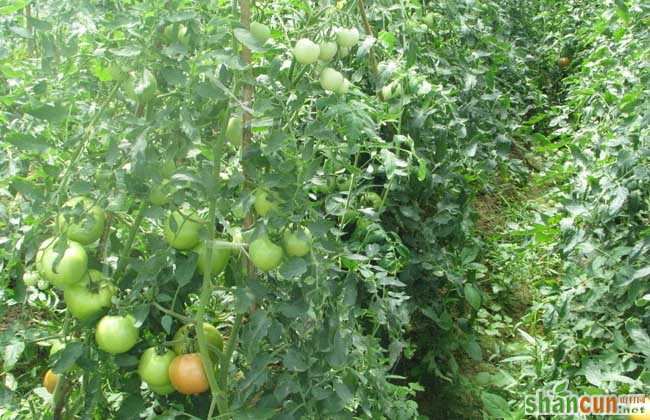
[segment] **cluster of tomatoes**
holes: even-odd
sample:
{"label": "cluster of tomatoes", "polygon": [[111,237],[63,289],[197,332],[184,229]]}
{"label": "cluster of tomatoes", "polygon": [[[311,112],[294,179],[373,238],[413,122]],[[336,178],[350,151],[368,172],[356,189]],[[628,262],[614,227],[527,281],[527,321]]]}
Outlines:
{"label": "cluster of tomatoes", "polygon": [[[337,54],[341,58],[346,57],[350,52],[351,48],[355,46],[359,41],[360,36],[359,31],[355,28],[340,28],[336,33],[336,42],[332,41],[324,41],[318,44],[307,38],[302,38],[297,41],[293,49],[293,54],[297,62],[304,65],[314,64],[319,60],[324,63],[330,62]],[[340,94],[345,94],[349,89],[351,82],[338,71],[330,67],[324,67],[320,73],[320,83],[323,89]],[[257,22],[250,23],[250,32],[255,39],[262,45],[270,38],[271,32],[267,25]]]}
{"label": "cluster of tomatoes", "polygon": [[[355,46],[359,41],[359,31],[355,28],[340,28],[336,34],[336,42],[330,41],[324,41],[319,44],[315,43],[309,39],[303,38],[297,41],[293,49],[293,54],[297,62],[306,65],[313,64],[319,60],[325,63],[329,62],[338,54],[342,58],[346,57],[350,52],[351,48]],[[325,67],[320,74],[320,83],[323,89],[340,94],[346,94],[351,84],[340,72],[330,67]]]}
{"label": "cluster of tomatoes", "polygon": [[[117,289],[100,271],[88,269],[88,257],[84,246],[98,241],[105,229],[106,217],[104,210],[87,197],[76,197],[65,203],[56,222],[58,235],[47,239],[41,244],[36,255],[36,268],[38,275],[63,291],[64,301],[69,312],[80,321],[91,321],[109,309]],[[196,348],[194,325],[188,324],[178,329],[171,342],[173,348],[151,347],[142,354],[138,369],[140,376],[153,392],[164,395],[176,391],[185,394],[196,394],[206,391],[209,387],[200,355],[194,352]],[[210,272],[216,275],[223,271],[229,261],[234,244],[214,245],[210,259],[206,243],[200,239],[200,232],[207,222],[193,212],[183,210],[182,206],[170,212],[163,227],[164,238],[171,247],[184,252],[195,252],[197,256],[197,271],[203,275],[210,266]],[[311,249],[311,236],[308,230],[302,229],[293,232],[287,231],[284,236],[284,248],[276,244],[265,234],[259,236],[249,244],[249,258],[256,267],[264,272],[277,268],[285,255],[300,257],[307,255]],[[109,315],[102,316],[96,326],[95,339],[98,348],[112,354],[124,353],[133,348],[139,339],[139,331],[134,318],[130,315]],[[254,208],[261,217],[278,208],[275,195],[259,189],[255,195]],[[204,322],[203,329],[210,351],[223,350],[223,339],[216,327]],[[153,189],[149,199],[161,204],[169,202],[169,192]],[[49,391],[53,391],[58,381],[58,375],[49,370],[44,377],[44,385]]]}

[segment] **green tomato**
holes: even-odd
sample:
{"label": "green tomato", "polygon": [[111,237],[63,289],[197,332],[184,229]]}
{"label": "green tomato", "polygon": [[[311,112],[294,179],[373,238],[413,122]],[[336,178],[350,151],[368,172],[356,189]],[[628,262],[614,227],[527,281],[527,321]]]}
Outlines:
{"label": "green tomato", "polygon": [[350,52],[350,48],[348,47],[343,47],[341,46],[338,50],[339,59],[340,58],[344,58],[348,56]]}
{"label": "green tomato", "polygon": [[157,81],[153,73],[146,68],[141,75],[133,75],[128,81],[125,87],[126,93],[131,99],[142,104],[147,102],[152,99],[157,90]]}
{"label": "green tomato", "polygon": [[156,386],[149,385],[150,390],[157,394],[162,395],[167,395],[171,393],[175,392],[175,390],[171,384],[172,383],[168,384],[170,385]]}
{"label": "green tomato", "polygon": [[165,178],[170,178],[174,173],[176,171],[176,167],[175,163],[173,159],[166,159],[162,164],[160,168],[160,174]]}
{"label": "green tomato", "polygon": [[97,324],[95,336],[97,346],[102,350],[112,354],[118,354],[127,352],[138,342],[139,332],[135,325],[135,321],[133,317],[129,315],[125,316],[112,316],[106,315]]}
{"label": "green tomato", "polygon": [[167,204],[170,200],[170,187],[168,181],[163,181],[162,183],[154,185],[151,189],[149,195],[149,201],[153,204],[159,206],[163,206]]}
{"label": "green tomato", "polygon": [[175,41],[176,39],[176,35],[177,31],[174,25],[175,24],[170,24],[166,25],[163,31],[163,38],[167,43],[171,43]]}
{"label": "green tomato", "polygon": [[285,232],[284,237],[284,244],[287,255],[291,256],[302,257],[306,255],[310,252],[311,248],[311,236],[310,232],[306,229],[301,229],[295,232]]}
{"label": "green tomato", "polygon": [[251,22],[250,27],[250,32],[253,36],[259,43],[263,44],[271,37],[271,32],[268,26],[264,24],[257,22]]}
{"label": "green tomato", "polygon": [[358,43],[360,37],[359,32],[356,28],[341,28],[336,35],[337,42],[341,47],[350,48],[354,46]]}
{"label": "green tomato", "polygon": [[282,248],[271,241],[265,236],[255,240],[250,244],[249,249],[250,258],[253,264],[259,269],[264,272],[272,270],[276,268],[280,265],[283,255]]}
{"label": "green tomato", "polygon": [[299,40],[296,44],[293,49],[293,54],[297,61],[302,64],[308,65],[317,62],[320,52],[319,46],[307,38],[304,38]]}
{"label": "green tomato", "polygon": [[[172,348],[177,355],[192,353],[198,351],[198,346],[196,332],[194,324],[186,324],[177,330],[172,340]],[[206,336],[209,350],[214,351],[216,349],[223,352],[223,337],[217,328],[207,322],[203,322],[203,331]]]}
{"label": "green tomato", "polygon": [[[215,276],[219,274],[227,265],[231,252],[230,248],[218,247],[216,245],[213,247],[212,258],[212,264],[211,273]],[[207,247],[203,241],[193,250],[198,254],[197,264],[197,268],[200,274],[203,274],[208,266]]]}
{"label": "green tomato", "polygon": [[67,287],[64,291],[64,300],[70,313],[77,318],[83,321],[95,317],[105,309],[111,306],[111,300],[115,292],[115,288],[104,278],[102,273],[96,270],[89,270],[80,282]]}
{"label": "green tomato", "polygon": [[277,202],[275,201],[269,200],[269,193],[263,190],[257,190],[255,194],[254,208],[259,215],[263,217],[271,211],[277,209]]}
{"label": "green tomato", "polygon": [[430,28],[432,28],[434,23],[434,13],[427,13],[423,18],[423,23],[429,27]]}
{"label": "green tomato", "polygon": [[139,361],[138,368],[138,373],[140,376],[142,381],[146,382],[151,387],[162,387],[171,386],[168,371],[171,363],[176,356],[176,355],[171,349],[160,355],[155,347],[150,347],[143,353]]}
{"label": "green tomato", "polygon": [[320,53],[318,58],[325,62],[329,62],[335,57],[338,50],[338,46],[335,42],[327,41],[319,44]]}
{"label": "green tomato", "polygon": [[185,25],[181,24],[180,24],[177,31],[177,38],[178,40],[183,46],[188,47],[190,42],[190,38],[188,34],[188,29]]}
{"label": "green tomato", "polygon": [[362,202],[366,204],[369,204],[373,209],[377,210],[381,207],[382,201],[382,199],[380,195],[373,191],[369,191],[365,193],[364,193],[362,197]]}
{"label": "green tomato", "polygon": [[342,82],[338,89],[335,89],[334,92],[340,95],[343,95],[347,93],[351,85],[351,83],[348,79],[344,78],[343,83]]}
{"label": "green tomato", "polygon": [[24,284],[27,286],[36,286],[40,277],[38,273],[33,271],[25,271],[22,278]]}
{"label": "green tomato", "polygon": [[240,117],[231,117],[228,122],[225,135],[227,140],[232,144],[236,146],[240,146],[243,137],[242,118]]}
{"label": "green tomato", "polygon": [[164,227],[164,235],[167,242],[173,247],[180,250],[188,250],[196,246],[199,241],[199,232],[204,222],[193,213],[185,215],[178,211],[174,211],[170,215],[167,220]]}
{"label": "green tomato", "polygon": [[60,232],[64,234],[70,239],[84,245],[92,243],[99,239],[104,229],[106,218],[104,210],[90,199],[83,197],[75,197],[64,204],[57,220],[57,225]]}
{"label": "green tomato", "polygon": [[[79,243],[72,241],[61,244],[58,238],[51,238],[43,242],[39,251],[42,254],[37,254],[37,265],[40,261],[40,268],[43,277],[57,287],[64,288],[80,281],[86,273],[88,258],[85,250]],[[59,248],[63,245],[63,249]],[[54,266],[55,262],[58,265]]]}
{"label": "green tomato", "polygon": [[341,73],[331,68],[325,68],[322,72],[320,78],[320,83],[323,89],[330,91],[335,91],[339,89],[343,83],[344,79]]}

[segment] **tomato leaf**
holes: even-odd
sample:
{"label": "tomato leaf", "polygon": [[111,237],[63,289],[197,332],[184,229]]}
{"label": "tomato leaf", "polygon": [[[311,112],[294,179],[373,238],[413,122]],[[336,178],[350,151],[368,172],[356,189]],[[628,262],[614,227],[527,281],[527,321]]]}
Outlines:
{"label": "tomato leaf", "polygon": [[464,294],[466,299],[475,310],[480,309],[481,305],[481,296],[479,291],[474,285],[470,283],[466,283],[464,287]]}
{"label": "tomato leaf", "polygon": [[299,350],[295,348],[291,348],[286,353],[283,358],[283,363],[286,368],[290,371],[299,372],[303,372],[308,369],[309,365],[305,356]]}
{"label": "tomato leaf", "polygon": [[58,359],[54,365],[52,369],[55,373],[59,374],[64,373],[71,369],[79,358],[82,356],[84,349],[83,344],[79,342],[74,342],[66,344],[63,350],[57,353],[58,355]]}
{"label": "tomato leaf", "polygon": [[13,338],[9,344],[4,347],[2,356],[4,361],[4,369],[9,372],[15,365],[19,359],[25,348],[25,345],[23,341],[19,341],[17,338]]}
{"label": "tomato leaf", "polygon": [[266,50],[248,30],[241,28],[235,28],[233,32],[234,32],[235,38],[246,47],[252,51],[257,52],[265,52]]}

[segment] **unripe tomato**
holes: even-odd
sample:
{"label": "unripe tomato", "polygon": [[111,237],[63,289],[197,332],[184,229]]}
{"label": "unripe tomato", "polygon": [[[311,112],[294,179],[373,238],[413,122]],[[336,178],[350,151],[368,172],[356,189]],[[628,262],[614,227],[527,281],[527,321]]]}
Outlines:
{"label": "unripe tomato", "polygon": [[[68,241],[64,243],[62,253],[59,248],[61,245],[59,238],[50,238],[42,243],[37,254],[37,267],[42,276],[56,287],[63,288],[76,283],[80,281],[86,273],[88,258],[85,250],[79,243],[72,241]],[[56,267],[53,266],[57,263]]]}
{"label": "unripe tomato", "polygon": [[344,58],[348,56],[350,52],[350,48],[346,47],[340,47],[338,50],[339,59],[340,58]]}
{"label": "unripe tomato", "polygon": [[285,232],[284,237],[284,244],[287,255],[292,256],[301,257],[306,255],[310,252],[311,248],[311,236],[310,232],[306,229],[300,229],[295,232]]}
{"label": "unripe tomato", "polygon": [[107,315],[102,318],[97,325],[95,335],[97,346],[102,350],[112,354],[120,354],[128,351],[137,343],[139,335],[138,328],[135,327],[135,321],[132,316],[111,316]]}
{"label": "unripe tomato", "polygon": [[383,200],[382,199],[380,195],[373,191],[369,191],[365,193],[364,193],[362,198],[362,202],[365,204],[370,205],[373,209],[378,210],[381,206]]}
{"label": "unripe tomato", "polygon": [[169,376],[169,367],[176,355],[172,350],[168,350],[160,355],[155,347],[149,347],[141,356],[138,366],[138,373],[143,381],[147,383],[149,386],[158,387],[171,386],[171,382]]}
{"label": "unripe tomato", "polygon": [[342,82],[338,89],[337,88],[334,92],[340,95],[343,95],[347,93],[351,84],[351,83],[348,79],[344,78],[343,83]]}
{"label": "unripe tomato", "polygon": [[60,232],[65,234],[70,239],[84,245],[94,242],[100,238],[104,229],[106,217],[104,210],[90,199],[83,197],[75,197],[64,204],[57,220],[57,226]]}
{"label": "unripe tomato", "polygon": [[43,385],[50,394],[54,393],[56,386],[58,383],[60,377],[59,375],[55,373],[50,369],[45,374],[43,380]]}
{"label": "unripe tomato", "polygon": [[162,164],[160,168],[160,173],[163,177],[168,178],[169,178],[173,175],[176,170],[176,166],[174,160],[172,159],[166,159]]}
{"label": "unripe tomato", "polygon": [[325,62],[329,62],[335,57],[338,50],[338,46],[335,42],[327,41],[319,44],[320,53],[318,58]]}
{"label": "unripe tomato", "polygon": [[268,26],[264,24],[257,22],[251,22],[250,27],[250,32],[253,36],[259,43],[263,44],[271,37],[271,32]]}
{"label": "unripe tomato", "polygon": [[[66,287],[64,291],[64,300],[70,313],[80,320],[87,320],[99,314],[102,310],[111,306],[111,299],[115,292],[115,287],[108,282],[99,271],[90,269],[80,282]],[[91,282],[94,283],[90,289]]]}
{"label": "unripe tomato", "polygon": [[188,29],[185,25],[181,24],[179,24],[176,36],[177,36],[177,39],[183,46],[188,47],[190,42],[190,38],[188,34]]}
{"label": "unripe tomato", "polygon": [[180,250],[188,250],[196,246],[199,241],[199,232],[204,222],[193,213],[184,214],[179,211],[173,211],[168,218],[164,228],[164,235],[167,242],[173,247]]}
{"label": "unripe tomato", "polygon": [[325,68],[322,72],[320,78],[320,83],[323,89],[330,91],[335,91],[340,88],[344,81],[344,79],[341,73],[331,68]]}
{"label": "unripe tomato", "polygon": [[159,206],[163,206],[167,204],[170,200],[170,187],[168,181],[162,181],[164,182],[154,185],[151,189],[149,195],[149,201],[153,204]]}
{"label": "unripe tomato", "polygon": [[256,191],[255,196],[254,207],[256,211],[260,216],[264,217],[269,211],[277,209],[277,204],[275,201],[269,200],[269,193],[260,189]]}
{"label": "unripe tomato", "polygon": [[172,386],[179,392],[186,395],[190,395],[203,393],[209,389],[209,385],[201,358],[198,352],[176,356],[169,367],[169,375]]}
{"label": "unripe tomato", "polygon": [[[198,350],[198,346],[196,330],[194,324],[186,324],[177,330],[172,339],[172,348],[177,355],[185,354],[197,351]],[[223,352],[223,337],[217,328],[207,322],[203,322],[203,331],[206,337],[209,350],[216,356],[215,348]]]}
{"label": "unripe tomato", "polygon": [[171,381],[170,384],[161,386],[155,386],[149,385],[149,389],[153,392],[160,395],[167,395],[176,391],[175,390],[174,388],[171,384]]}
{"label": "unripe tomato", "polygon": [[27,286],[36,286],[40,277],[38,273],[33,271],[25,271],[22,278],[24,284]]}
{"label": "unripe tomato", "polygon": [[430,28],[432,28],[434,23],[434,14],[432,13],[427,13],[423,18],[423,22]]}
{"label": "unripe tomato", "polygon": [[231,117],[228,122],[225,135],[227,140],[232,144],[236,146],[240,146],[243,137],[242,118],[240,117]]}
{"label": "unripe tomato", "polygon": [[299,40],[293,48],[293,52],[294,56],[299,63],[307,65],[316,62],[320,53],[319,46],[310,40],[305,38]]}
{"label": "unripe tomato", "polygon": [[561,57],[558,61],[559,66],[562,67],[567,67],[570,63],[570,59],[567,57]]}
{"label": "unripe tomato", "polygon": [[341,28],[336,35],[338,45],[346,48],[350,48],[354,46],[358,43],[359,39],[359,31],[355,28]]}
{"label": "unripe tomato", "polygon": [[[221,247],[213,246],[212,258],[211,260],[212,264],[211,273],[216,276],[225,268],[228,262],[231,252],[230,248]],[[207,255],[208,251],[207,246],[203,241],[198,246],[193,249],[198,255],[197,264],[197,270],[203,275],[209,263]]]}
{"label": "unripe tomato", "polygon": [[141,75],[132,75],[125,87],[126,93],[132,100],[142,104],[147,102],[152,99],[157,90],[157,81],[152,72],[147,69],[145,69]]}
{"label": "unripe tomato", "polygon": [[250,259],[257,268],[264,272],[272,270],[276,268],[280,265],[283,255],[282,248],[271,241],[265,235],[255,240],[250,244],[249,249]]}
{"label": "unripe tomato", "polygon": [[175,41],[176,39],[177,30],[174,24],[168,24],[164,29],[163,34],[163,38],[167,43],[171,43]]}

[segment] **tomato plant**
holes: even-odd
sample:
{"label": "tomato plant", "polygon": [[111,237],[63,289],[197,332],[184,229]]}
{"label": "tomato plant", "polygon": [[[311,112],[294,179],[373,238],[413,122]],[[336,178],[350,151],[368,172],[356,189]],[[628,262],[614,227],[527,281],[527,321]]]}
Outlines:
{"label": "tomato plant", "polygon": [[[641,390],[649,375],[642,350],[647,341],[647,157],[645,40],[646,10],[638,0],[607,2],[465,2],[315,1],[229,2],[69,2],[8,0],[0,8],[0,310],[3,374],[0,417],[163,418],[411,419],[423,416],[517,418],[533,384],[560,390]],[[52,398],[42,393],[40,373],[50,366],[61,381]],[[537,202],[528,201],[541,191],[549,193]]]}

